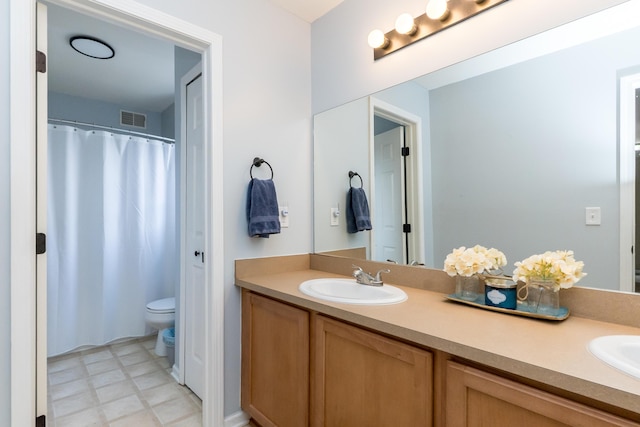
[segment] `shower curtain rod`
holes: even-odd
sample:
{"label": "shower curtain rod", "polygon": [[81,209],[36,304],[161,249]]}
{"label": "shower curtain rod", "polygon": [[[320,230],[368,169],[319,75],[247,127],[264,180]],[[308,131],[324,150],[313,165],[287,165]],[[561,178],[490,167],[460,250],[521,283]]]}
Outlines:
{"label": "shower curtain rod", "polygon": [[92,127],[97,129],[101,129],[120,132],[131,134],[152,139],[162,140],[168,143],[175,143],[175,139],[168,138],[149,134],[134,131],[107,126],[103,126],[84,122],[68,120],[61,119],[49,118],[48,121],[53,122],[69,124]]}

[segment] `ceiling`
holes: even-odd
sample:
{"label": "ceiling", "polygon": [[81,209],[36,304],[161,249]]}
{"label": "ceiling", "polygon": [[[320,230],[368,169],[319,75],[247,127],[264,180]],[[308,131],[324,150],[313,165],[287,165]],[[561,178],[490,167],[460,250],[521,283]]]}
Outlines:
{"label": "ceiling", "polygon": [[[170,43],[54,5],[48,5],[48,82],[50,91],[113,103],[133,109],[155,112],[161,112],[173,103],[174,95],[174,45]],[[310,23],[342,2],[344,0],[269,0]],[[105,41],[115,50],[115,56],[108,60],[95,59],[81,55],[71,48],[68,40],[75,35],[85,35]]]}

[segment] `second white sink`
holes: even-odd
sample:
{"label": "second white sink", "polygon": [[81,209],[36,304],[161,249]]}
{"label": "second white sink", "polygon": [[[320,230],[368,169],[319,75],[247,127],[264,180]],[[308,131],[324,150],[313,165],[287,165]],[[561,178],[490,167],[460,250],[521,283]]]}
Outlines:
{"label": "second white sink", "polygon": [[338,302],[350,304],[371,305],[395,304],[405,301],[407,297],[406,293],[402,290],[396,287],[385,284],[379,287],[359,284],[353,279],[327,278],[317,279],[308,280],[300,284],[299,289],[302,293],[316,298],[334,302]]}
{"label": "second white sink", "polygon": [[612,335],[597,338],[591,341],[588,347],[592,354],[609,365],[637,378],[640,378],[640,336],[630,335]]}

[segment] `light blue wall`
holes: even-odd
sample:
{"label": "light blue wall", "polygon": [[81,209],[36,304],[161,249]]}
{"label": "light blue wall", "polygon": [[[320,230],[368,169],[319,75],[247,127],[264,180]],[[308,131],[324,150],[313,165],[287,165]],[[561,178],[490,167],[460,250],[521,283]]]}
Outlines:
{"label": "light blue wall", "polygon": [[[166,136],[163,134],[162,113],[133,109],[126,106],[114,104],[96,100],[68,95],[54,92],[49,92],[48,97],[49,118],[52,118],[77,121],[112,127],[160,136]],[[146,129],[137,128],[120,124],[120,110],[124,110],[139,113],[146,114],[147,118]]]}
{"label": "light blue wall", "polygon": [[10,176],[9,101],[9,21],[9,0],[0,0],[0,43],[0,426],[10,426],[10,308]]}

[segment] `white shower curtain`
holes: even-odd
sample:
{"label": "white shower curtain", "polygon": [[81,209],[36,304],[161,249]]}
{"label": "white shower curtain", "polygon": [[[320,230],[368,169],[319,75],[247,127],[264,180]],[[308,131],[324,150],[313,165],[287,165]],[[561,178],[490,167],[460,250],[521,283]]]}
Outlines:
{"label": "white shower curtain", "polygon": [[47,243],[48,265],[48,356],[57,355],[86,345],[101,345],[120,338],[142,336],[147,332],[144,317],[146,302],[174,295],[177,278],[178,253],[176,249],[175,162],[174,145],[158,141],[100,131],[86,131],[67,126],[49,125],[48,182],[48,228]]}

